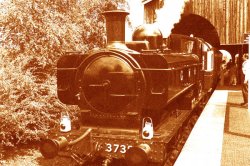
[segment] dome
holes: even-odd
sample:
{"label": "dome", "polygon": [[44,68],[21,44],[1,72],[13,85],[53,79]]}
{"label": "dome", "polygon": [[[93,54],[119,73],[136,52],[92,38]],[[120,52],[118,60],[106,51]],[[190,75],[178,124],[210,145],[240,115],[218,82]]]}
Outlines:
{"label": "dome", "polygon": [[151,24],[145,24],[136,28],[132,36],[133,41],[142,41],[147,40],[149,43],[149,48],[152,49],[160,49],[162,47],[163,41],[163,37],[161,32],[155,25]]}

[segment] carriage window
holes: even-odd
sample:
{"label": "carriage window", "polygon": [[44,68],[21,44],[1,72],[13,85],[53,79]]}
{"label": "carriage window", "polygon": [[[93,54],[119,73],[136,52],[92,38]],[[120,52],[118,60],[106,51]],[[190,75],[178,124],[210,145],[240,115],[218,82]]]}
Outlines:
{"label": "carriage window", "polygon": [[214,56],[213,51],[208,51],[207,54],[207,69],[208,71],[212,71],[213,69],[213,65],[214,67],[213,62]]}
{"label": "carriage window", "polygon": [[211,47],[208,43],[204,43],[202,49],[203,47],[202,51],[203,59],[202,57],[203,61],[203,69],[207,71],[212,71],[214,66],[213,61],[214,63],[214,54],[212,50],[211,51]]}
{"label": "carriage window", "polygon": [[180,72],[180,80],[183,81],[184,77],[184,73],[182,69]]}

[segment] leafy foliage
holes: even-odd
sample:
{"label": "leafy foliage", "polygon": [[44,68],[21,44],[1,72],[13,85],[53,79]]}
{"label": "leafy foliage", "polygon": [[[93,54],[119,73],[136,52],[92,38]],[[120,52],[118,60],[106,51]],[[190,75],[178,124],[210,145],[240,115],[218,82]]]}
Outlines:
{"label": "leafy foliage", "polygon": [[49,0],[14,0],[10,1],[6,0],[0,4],[0,102],[0,144],[11,146],[15,143],[24,143],[31,140],[37,140],[42,135],[46,135],[48,130],[56,124],[58,124],[61,110],[67,110],[72,112],[77,111],[77,108],[64,105],[57,99],[56,75],[55,68],[57,59],[66,51],[81,51],[85,52],[93,48],[99,47],[103,47],[105,42],[105,37],[104,19],[100,13],[106,10],[115,9],[119,3],[125,3],[125,0],[109,0],[104,2],[100,0],[86,0],[82,1],[74,0],[57,0],[53,1]]}

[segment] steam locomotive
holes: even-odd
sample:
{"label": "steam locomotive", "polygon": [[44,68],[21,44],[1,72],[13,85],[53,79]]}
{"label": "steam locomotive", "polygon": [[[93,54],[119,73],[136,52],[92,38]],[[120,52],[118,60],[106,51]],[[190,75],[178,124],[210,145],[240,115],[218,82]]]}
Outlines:
{"label": "steam locomotive", "polygon": [[93,50],[86,54],[77,52],[67,53],[59,59],[57,67],[57,75],[58,97],[61,102],[70,105],[78,105],[80,109],[80,128],[75,131],[73,130],[57,138],[42,140],[40,151],[47,158],[55,157],[60,151],[69,151],[72,157],[81,164],[87,163],[91,158],[100,157],[106,165],[111,164],[113,160],[119,160],[125,165],[161,165],[168,160],[173,142],[177,136],[173,133],[181,133],[180,126],[185,126],[186,120],[201,103],[207,94],[212,92],[219,78],[219,73],[222,56],[209,44],[200,38],[174,34],[165,39],[159,29],[153,25],[142,25],[135,29],[132,42],[125,42],[125,19],[129,12],[118,10],[102,13],[106,18],[107,42],[106,48]]}

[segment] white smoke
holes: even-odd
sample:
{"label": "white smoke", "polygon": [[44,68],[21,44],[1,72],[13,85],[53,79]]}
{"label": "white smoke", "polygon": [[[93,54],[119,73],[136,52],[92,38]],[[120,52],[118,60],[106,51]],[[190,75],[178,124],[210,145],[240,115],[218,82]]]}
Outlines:
{"label": "white smoke", "polygon": [[128,17],[129,17],[130,24],[127,23],[126,26],[126,41],[131,41],[132,39],[131,37],[134,30],[138,26],[143,24],[144,16],[144,7],[141,1],[142,0],[127,0],[127,2],[129,5],[129,13],[130,13]]}
{"label": "white smoke", "polygon": [[156,11],[156,21],[155,23],[159,28],[163,34],[164,39],[165,38],[169,36],[174,26],[174,24],[179,22],[182,13],[183,13],[185,5],[185,3],[189,1],[190,0],[164,0],[164,4],[162,8],[157,10]]}

